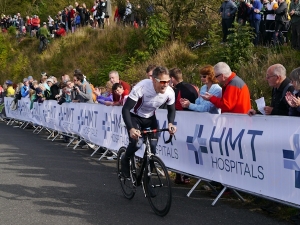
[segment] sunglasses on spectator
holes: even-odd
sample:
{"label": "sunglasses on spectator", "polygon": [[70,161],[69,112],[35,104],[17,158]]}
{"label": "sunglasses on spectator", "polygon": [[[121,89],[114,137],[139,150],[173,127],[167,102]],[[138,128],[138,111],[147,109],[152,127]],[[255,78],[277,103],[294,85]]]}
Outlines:
{"label": "sunglasses on spectator", "polygon": [[217,78],[222,75],[222,73],[215,76]]}
{"label": "sunglasses on spectator", "polygon": [[206,78],[208,76],[206,75],[201,75],[200,74],[201,78]]}
{"label": "sunglasses on spectator", "polygon": [[170,82],[170,80],[164,81],[161,80],[157,78],[154,79],[161,84],[166,84]]}

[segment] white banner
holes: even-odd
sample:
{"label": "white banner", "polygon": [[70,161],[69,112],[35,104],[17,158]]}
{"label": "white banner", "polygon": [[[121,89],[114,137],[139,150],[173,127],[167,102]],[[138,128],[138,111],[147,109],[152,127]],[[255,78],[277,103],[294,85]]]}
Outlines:
{"label": "white banner", "polygon": [[[300,133],[299,118],[295,117],[275,116],[253,116],[234,114],[225,114],[217,115],[205,113],[178,111],[176,115],[177,134],[175,140],[168,144],[164,144],[164,140],[169,138],[168,132],[161,133],[157,148],[157,152],[168,167],[203,178],[223,183],[241,189],[299,205],[300,201],[300,169],[297,162],[300,151]],[[128,142],[127,132],[122,125],[121,107],[110,107],[98,104],[71,103],[59,105],[54,101],[46,101],[42,104],[35,103],[32,110],[29,109],[30,103],[28,99],[22,99],[17,110],[12,112],[9,108],[12,98],[5,98],[6,115],[9,117],[32,122],[60,131],[68,132],[77,134],[96,144],[116,150],[123,146],[127,146]],[[161,129],[167,126],[166,110],[157,110],[156,115]]]}

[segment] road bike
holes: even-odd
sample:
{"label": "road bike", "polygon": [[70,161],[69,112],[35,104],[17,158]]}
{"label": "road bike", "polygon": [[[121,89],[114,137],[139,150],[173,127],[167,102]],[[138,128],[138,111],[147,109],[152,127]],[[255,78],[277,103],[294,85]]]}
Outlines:
{"label": "road bike", "polygon": [[[153,210],[157,215],[161,216],[165,216],[169,211],[171,206],[172,200],[172,194],[170,178],[166,167],[162,160],[157,156],[151,153],[150,142],[151,136],[155,133],[166,131],[169,129],[156,129],[152,130],[148,129],[142,131],[141,130],[142,137],[139,141],[140,145],[145,144],[145,149],[144,153],[143,158],[138,157],[134,155],[130,158],[130,177],[128,178],[124,177],[121,172],[121,159],[125,153],[126,149],[127,148],[123,147],[118,151],[117,160],[117,173],[119,181],[121,185],[122,191],[126,199],[132,199],[136,192],[138,185],[143,187],[144,194],[148,199],[150,205]],[[174,135],[170,135],[170,138],[164,143],[169,143]]]}

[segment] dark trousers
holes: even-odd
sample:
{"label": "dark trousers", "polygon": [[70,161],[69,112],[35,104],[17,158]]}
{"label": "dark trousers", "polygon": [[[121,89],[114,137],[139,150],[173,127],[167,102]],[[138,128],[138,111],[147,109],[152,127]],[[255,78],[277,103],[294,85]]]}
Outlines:
{"label": "dark trousers", "polygon": [[230,33],[229,29],[232,28],[233,19],[231,18],[227,19],[222,19],[222,24],[223,38],[223,42],[226,42],[227,40],[228,33],[229,35]]}
{"label": "dark trousers", "polygon": [[[135,129],[145,130],[146,128],[150,128],[151,130],[159,128],[158,127],[157,121],[155,115],[149,118],[144,118],[131,114],[131,118],[132,124]],[[132,156],[139,148],[138,146],[137,148],[137,140],[131,138],[128,130],[129,144],[126,150],[125,156],[128,158]],[[150,141],[151,151],[154,155],[156,152],[156,147],[158,139],[158,136],[156,132],[151,138]]]}
{"label": "dark trousers", "polygon": [[250,23],[251,27],[255,28],[254,29],[255,37],[253,41],[253,43],[255,46],[258,45],[259,39],[259,32],[260,24],[260,20],[254,19],[255,20],[251,20]]}
{"label": "dark trousers", "polygon": [[300,22],[296,22],[298,23],[292,23],[291,30],[292,28],[291,32],[292,30],[291,42],[292,48],[297,49],[295,50],[300,50]]}

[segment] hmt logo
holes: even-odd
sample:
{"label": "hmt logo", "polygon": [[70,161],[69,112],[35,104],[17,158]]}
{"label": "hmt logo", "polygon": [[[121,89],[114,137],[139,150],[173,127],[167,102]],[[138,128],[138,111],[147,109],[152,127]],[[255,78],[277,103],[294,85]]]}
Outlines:
{"label": "hmt logo", "polygon": [[[213,126],[212,131],[211,128],[205,130],[205,126],[200,124],[196,124],[194,134],[193,136],[187,136],[186,142],[188,151],[194,151],[195,160],[193,163],[204,165],[203,154],[210,154],[210,160],[206,157],[206,162],[211,164],[212,169],[215,169],[251,177],[251,178],[264,180],[263,167],[257,163],[257,159],[255,145],[256,136],[262,137],[264,131],[257,130],[235,129],[228,127],[219,127]],[[242,148],[246,145],[251,147],[249,148]],[[248,156],[246,160],[244,159],[244,155]],[[238,154],[231,152],[236,150]],[[219,152],[219,154],[214,154],[214,152]]]}
{"label": "hmt logo", "polygon": [[295,161],[300,154],[300,139],[299,134],[294,134],[293,139],[293,146],[295,150],[296,151],[283,149],[284,167],[285,169],[294,170],[295,172],[295,188],[300,188],[300,169],[296,161]]}
{"label": "hmt logo", "polygon": [[[197,164],[203,165],[203,162],[202,153],[208,154],[206,143],[207,138],[202,138],[201,135],[202,137],[203,127],[205,126],[197,124],[195,128],[194,136],[187,136],[187,140],[186,141],[188,149],[188,150],[193,151],[194,151],[196,163]],[[193,144],[196,139],[199,145],[198,149],[196,148],[194,144]]]}

